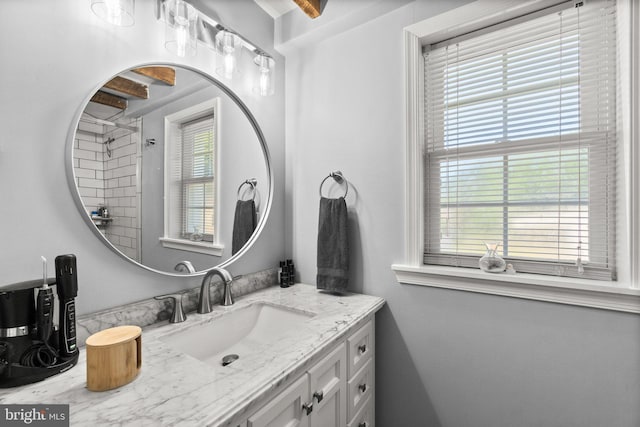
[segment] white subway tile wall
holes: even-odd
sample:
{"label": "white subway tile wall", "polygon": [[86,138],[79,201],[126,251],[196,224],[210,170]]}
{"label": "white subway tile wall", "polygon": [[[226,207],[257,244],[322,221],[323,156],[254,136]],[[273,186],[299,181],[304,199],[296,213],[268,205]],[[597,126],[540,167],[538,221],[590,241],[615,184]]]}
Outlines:
{"label": "white subway tile wall", "polygon": [[[118,129],[105,133],[105,127],[81,122],[78,127],[74,148],[73,160],[76,182],[87,212],[97,211],[100,206],[107,206],[111,219],[109,223],[104,223],[98,228],[116,248],[132,259],[140,261],[140,240],[141,236],[139,216],[141,191],[138,185],[138,167],[141,163],[140,158],[141,150],[139,133]],[[141,119],[133,120],[127,125],[141,127]],[[115,138],[108,146],[112,154],[107,156],[107,146],[104,142],[110,138]]]}

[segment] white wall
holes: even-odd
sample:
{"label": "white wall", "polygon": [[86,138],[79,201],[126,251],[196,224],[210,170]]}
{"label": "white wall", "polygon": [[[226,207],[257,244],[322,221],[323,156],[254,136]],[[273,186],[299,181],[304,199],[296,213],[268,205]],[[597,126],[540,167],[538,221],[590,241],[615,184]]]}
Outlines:
{"label": "white wall", "polygon": [[[2,244],[0,255],[0,286],[41,276],[40,254],[50,259],[49,274],[54,275],[53,260],[57,254],[74,253],[78,260],[79,293],[77,302],[78,312],[82,314],[198,285],[201,279],[165,277],[142,269],[124,261],[99,241],[84,222],[73,200],[65,175],[66,143],[73,136],[74,120],[91,93],[112,76],[135,65],[147,63],[174,62],[213,72],[213,54],[200,48],[198,57],[182,60],[171,55],[163,46],[164,24],[156,19],[156,0],[140,0],[136,2],[136,22],[134,27],[118,28],[101,21],[90,11],[90,2],[83,0],[3,0],[0,4],[0,15],[8,17],[0,28],[0,195],[0,240]],[[275,55],[278,81],[276,95],[267,99],[255,96],[246,81],[237,81],[230,85],[254,114],[265,135],[272,156],[276,189],[272,213],[261,238],[247,255],[229,268],[233,275],[278,266],[277,261],[284,258],[284,200],[281,190],[284,180],[284,131],[283,58],[273,51],[273,19],[251,1],[243,1],[240,8],[238,2],[220,2],[206,6],[223,17],[235,17],[232,27],[240,33],[246,32],[258,46]]]}
{"label": "white wall", "polygon": [[[343,2],[328,1],[324,16],[335,16],[336,35],[326,34],[327,20],[296,25],[294,14],[280,20],[282,41],[287,63],[287,205],[292,217],[291,251],[303,282],[315,283],[318,210],[318,185],[329,172],[340,169],[352,185],[347,202],[350,211],[351,287],[356,291],[384,297],[387,303],[376,319],[376,415],[378,427],[409,426],[449,427],[580,426],[640,426],[640,316],[609,311],[457,291],[397,284],[390,266],[403,260],[404,157],[403,78],[403,28],[466,1],[420,0],[404,6],[391,0],[384,0],[373,5],[384,13],[361,24],[352,16],[357,26],[343,24],[348,15],[333,13],[331,8],[347,7]],[[355,15],[367,16],[366,9]]]}

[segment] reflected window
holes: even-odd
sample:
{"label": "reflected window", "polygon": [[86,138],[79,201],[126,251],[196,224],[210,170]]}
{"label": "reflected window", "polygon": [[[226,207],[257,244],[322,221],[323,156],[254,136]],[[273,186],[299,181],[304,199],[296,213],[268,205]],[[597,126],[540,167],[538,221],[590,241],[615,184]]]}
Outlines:
{"label": "reflected window", "polygon": [[176,239],[193,242],[210,242],[217,243],[216,216],[217,148],[218,144],[217,103],[215,99],[175,113],[165,117],[166,158],[165,169],[165,238]]}
{"label": "reflected window", "polygon": [[212,241],[215,232],[214,227],[214,173],[215,145],[214,122],[213,114],[200,119],[183,124],[181,128],[182,162],[181,166],[182,172],[182,237],[194,240],[202,240]]}

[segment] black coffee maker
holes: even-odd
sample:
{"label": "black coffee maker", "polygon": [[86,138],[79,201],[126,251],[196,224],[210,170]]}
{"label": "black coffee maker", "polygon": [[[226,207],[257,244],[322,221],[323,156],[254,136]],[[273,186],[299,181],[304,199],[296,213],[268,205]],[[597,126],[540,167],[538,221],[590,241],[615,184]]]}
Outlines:
{"label": "black coffee maker", "polygon": [[[46,278],[46,269],[44,279],[21,282],[0,288],[0,388],[8,388],[40,381],[48,377],[68,370],[77,363],[79,353],[77,348],[76,339],[75,298],[77,294],[77,282],[76,259],[75,255],[61,255],[55,258],[56,278]],[[57,309],[58,324],[54,322],[55,297],[51,286],[55,286],[58,302]]]}

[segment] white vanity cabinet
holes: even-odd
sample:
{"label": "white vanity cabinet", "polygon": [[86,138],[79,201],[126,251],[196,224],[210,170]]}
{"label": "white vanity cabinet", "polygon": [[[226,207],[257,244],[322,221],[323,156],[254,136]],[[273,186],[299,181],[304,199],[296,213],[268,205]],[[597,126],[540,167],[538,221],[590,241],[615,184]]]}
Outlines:
{"label": "white vanity cabinet", "polygon": [[308,376],[304,375],[287,388],[247,420],[248,427],[291,427],[295,426],[306,427],[310,426],[309,419],[306,415],[303,406],[308,401],[309,385]]}
{"label": "white vanity cabinet", "polygon": [[363,326],[356,328],[355,332],[351,333],[300,377],[248,418],[246,427],[291,427],[295,426],[308,427],[373,427],[374,411],[373,403],[374,387],[374,325],[372,316]]}

